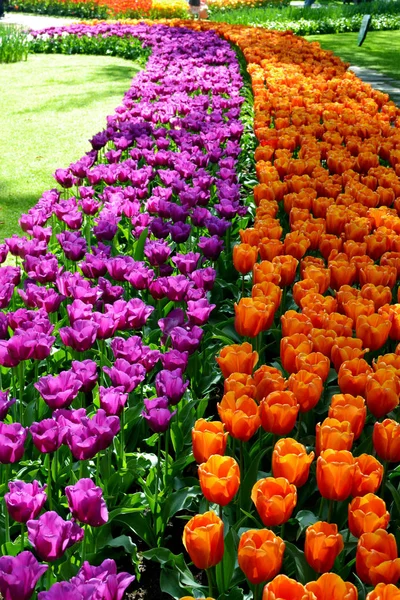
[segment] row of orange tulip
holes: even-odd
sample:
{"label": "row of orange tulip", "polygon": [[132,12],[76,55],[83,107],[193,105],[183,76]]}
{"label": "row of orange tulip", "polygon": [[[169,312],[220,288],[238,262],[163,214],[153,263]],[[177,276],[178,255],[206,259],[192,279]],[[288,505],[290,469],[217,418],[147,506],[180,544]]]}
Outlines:
{"label": "row of orange tulip", "polygon": [[[306,483],[315,454],[317,487],[322,498],[339,502],[354,497],[348,505],[348,532],[359,538],[356,553],[356,573],[363,582],[376,588],[367,595],[368,600],[387,600],[400,597],[396,584],[400,578],[400,561],[394,536],[386,531],[391,519],[384,500],[375,495],[382,483],[385,466],[371,454],[352,455],[353,444],[363,432],[368,412],[376,419],[372,439],[374,450],[382,462],[400,462],[400,426],[394,419],[384,418],[399,405],[400,381],[400,354],[387,353],[368,364],[368,351],[378,351],[391,340],[400,341],[400,299],[394,293],[400,274],[400,112],[387,96],[360,82],[337,57],[291,34],[218,24],[200,24],[202,28],[213,27],[240,47],[246,58],[255,96],[255,132],[260,144],[255,154],[259,184],[255,188],[256,218],[253,226],[241,232],[241,243],[234,248],[233,263],[243,278],[252,277],[251,297],[242,297],[235,307],[235,329],[240,336],[256,339],[275,323],[281,328],[280,359],[285,373],[265,364],[254,371],[260,356],[248,342],[225,347],[216,358],[225,380],[223,397],[217,408],[221,422],[198,420],[193,431],[193,453],[198,464],[201,489],[208,501],[225,507],[237,494],[243,474],[234,458],[225,455],[228,434],[244,443],[250,441],[259,428],[282,438],[273,445],[271,475],[256,482],[250,495],[263,524],[270,528],[287,522],[296,506],[298,489]],[[262,598],[357,599],[357,587],[329,571],[345,546],[336,524],[320,521],[307,528],[304,547],[306,560],[316,572],[326,574],[305,586],[279,574],[286,543],[269,529],[249,530],[241,536],[238,552],[239,565],[251,584],[267,583]],[[196,566],[206,569],[218,563],[223,557],[223,522],[211,511],[193,518],[185,527],[184,544]],[[332,363],[341,393],[333,395],[326,419],[316,425],[315,453],[288,436],[296,426],[301,436],[299,416],[313,410],[323,395]],[[282,311],[284,299],[289,292],[300,311]]]}

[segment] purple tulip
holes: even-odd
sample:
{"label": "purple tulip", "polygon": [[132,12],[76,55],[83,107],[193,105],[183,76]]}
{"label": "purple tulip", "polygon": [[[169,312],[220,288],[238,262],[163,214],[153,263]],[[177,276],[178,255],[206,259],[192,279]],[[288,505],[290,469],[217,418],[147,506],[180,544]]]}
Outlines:
{"label": "purple tulip", "polygon": [[195,301],[189,300],[188,302],[187,315],[189,318],[189,323],[193,325],[201,325],[205,324],[208,320],[211,313],[216,306],[215,304],[210,304],[206,298]]}
{"label": "purple tulip", "polygon": [[64,169],[58,168],[53,175],[56,180],[62,187],[67,188],[72,188],[75,183],[75,178],[72,174],[69,169]]}
{"label": "purple tulip", "polygon": [[190,235],[191,231],[191,225],[180,222],[178,222],[171,226],[170,227],[170,232],[172,240],[176,243],[182,243],[186,242]]}
{"label": "purple tulip", "polygon": [[137,263],[137,267],[127,274],[125,275],[125,279],[137,290],[147,290],[150,284],[153,280],[155,275],[154,271],[141,263]]}
{"label": "purple tulip", "polygon": [[165,242],[155,240],[153,241],[147,241],[144,249],[144,253],[147,258],[152,266],[158,266],[166,262],[170,256],[172,251],[169,245]]}
{"label": "purple tulip", "polygon": [[215,235],[209,238],[201,235],[198,244],[199,247],[202,251],[205,257],[214,261],[218,259],[223,249],[224,245],[223,241],[219,237]]}
{"label": "purple tulip", "polygon": [[116,222],[109,221],[105,219],[97,218],[97,225],[93,227],[93,232],[97,240],[104,241],[111,241],[114,237],[118,229],[118,226]]}
{"label": "purple tulip", "polygon": [[10,407],[16,402],[16,398],[12,398],[8,399],[9,394],[9,390],[5,391],[0,391],[0,420],[3,420],[6,416]]}
{"label": "purple tulip", "polygon": [[1,311],[0,316],[0,339],[6,339],[8,336],[8,322],[7,315]]}
{"label": "purple tulip", "polygon": [[87,359],[83,361],[72,361],[72,372],[76,375],[77,379],[81,382],[81,390],[85,393],[90,392],[95,386],[98,378],[97,369],[97,364],[94,360]]}
{"label": "purple tulip", "polygon": [[147,420],[149,426],[154,432],[159,433],[166,431],[172,418],[176,413],[176,411],[171,412],[168,407],[169,403],[167,397],[162,397],[144,401],[145,409],[142,413],[143,418]]}
{"label": "purple tulip", "polygon": [[158,350],[154,350],[147,346],[143,346],[142,351],[142,355],[140,359],[140,363],[146,368],[146,372],[150,372],[161,357],[161,352]]}
{"label": "purple tulip", "polygon": [[45,490],[46,486],[40,487],[39,482],[35,480],[31,483],[27,483],[17,480],[8,482],[9,492],[5,494],[4,498],[8,512],[13,519],[20,523],[26,523],[29,519],[34,519],[38,516],[46,501],[47,497]]}
{"label": "purple tulip", "polygon": [[80,423],[76,424],[70,421],[64,420],[66,429],[65,436],[65,440],[76,460],[87,460],[94,457],[100,451],[108,447],[120,430],[120,422],[118,416],[107,416],[104,410],[99,409],[92,419],[84,416],[80,419]]}
{"label": "purple tulip", "polygon": [[96,279],[100,276],[104,276],[107,271],[105,261],[102,257],[95,256],[91,254],[85,254],[85,260],[79,264],[80,269],[81,269],[84,276],[90,279]]}
{"label": "purple tulip", "polygon": [[172,301],[182,302],[186,297],[187,292],[190,286],[193,285],[184,275],[177,275],[175,276],[171,276],[167,278],[166,287],[166,294],[168,299]]}
{"label": "purple tulip", "polygon": [[19,423],[6,424],[0,421],[0,464],[8,464],[18,462],[22,457],[24,453],[24,445],[27,435],[27,430]]}
{"label": "purple tulip", "polygon": [[204,331],[195,325],[191,330],[188,331],[182,327],[176,327],[171,331],[170,335],[173,349],[178,350],[182,352],[187,351],[190,355],[197,349],[200,343]]}
{"label": "purple tulip", "polygon": [[70,296],[75,299],[93,305],[96,301],[101,296],[101,292],[97,286],[92,286],[90,282],[84,279],[81,279],[76,281],[71,282],[69,289]]}
{"label": "purple tulip", "polygon": [[42,515],[36,520],[30,520],[27,522],[28,536],[29,541],[41,559],[51,562],[55,561],[63,556],[67,548],[82,540],[84,536],[84,530],[76,524],[73,520],[65,521],[54,511],[48,511]]}
{"label": "purple tulip", "polygon": [[122,282],[125,280],[125,276],[135,267],[135,262],[133,258],[129,256],[118,256],[109,259],[106,263],[106,268],[109,274],[114,280]]}
{"label": "purple tulip", "polygon": [[196,268],[198,264],[201,254],[199,253],[190,252],[186,254],[176,254],[172,259],[172,260],[180,272],[185,275],[192,273]]}
{"label": "purple tulip", "polygon": [[99,598],[104,598],[104,600],[122,600],[125,591],[135,578],[135,577],[125,572],[117,573],[117,567],[115,561],[111,559],[106,559],[98,566],[91,566],[88,562],[84,562],[76,577],[70,580],[76,585],[87,583],[98,582],[98,590]]}
{"label": "purple tulip", "polygon": [[108,521],[108,512],[106,504],[103,497],[103,491],[100,487],[96,486],[91,479],[86,478],[78,480],[75,485],[66,487],[65,492],[67,499],[69,508],[74,518],[78,520],[82,523],[88,524],[93,527],[98,527],[104,524]]}
{"label": "purple tulip", "polygon": [[8,368],[13,367],[18,365],[20,361],[14,358],[9,354],[8,347],[8,341],[6,340],[0,340],[0,365],[1,365]]}
{"label": "purple tulip", "polygon": [[155,382],[156,390],[158,395],[167,397],[171,405],[176,405],[182,398],[190,382],[184,382],[182,376],[182,372],[179,368],[173,371],[167,370],[161,370],[156,376]]}
{"label": "purple tulip", "polygon": [[196,270],[190,274],[191,279],[192,279],[197,287],[203,289],[207,291],[211,291],[214,285],[216,277],[216,271],[211,267],[206,267],[208,268],[200,269]]}
{"label": "purple tulip", "polygon": [[117,300],[122,297],[124,291],[123,287],[119,286],[112,286],[111,282],[110,282],[102,277],[100,277],[98,281],[98,288],[102,293],[102,297],[101,295],[102,301],[106,304],[111,304]]}
{"label": "purple tulip", "polygon": [[30,308],[36,308],[43,309],[48,313],[56,312],[64,298],[64,297],[51,288],[41,287],[31,283],[26,286],[26,291],[19,289],[18,292],[25,305]]}
{"label": "purple tulip", "polygon": [[122,386],[125,392],[128,393],[132,392],[145,378],[146,372],[145,368],[140,364],[131,364],[124,359],[117,359],[112,367],[103,367],[103,371],[109,376],[114,386]]}
{"label": "purple tulip", "polygon": [[14,284],[10,283],[5,283],[0,289],[0,309],[6,309],[9,305],[11,301],[15,287]]}
{"label": "purple tulip", "polygon": [[38,600],[92,600],[97,597],[95,596],[97,589],[94,584],[84,584],[78,588],[73,584],[69,582],[58,582],[51,586],[51,588],[47,591],[38,592]]}
{"label": "purple tulip", "polygon": [[185,314],[183,310],[179,308],[172,310],[166,317],[159,319],[158,324],[161,330],[165,336],[168,336],[174,327],[184,325],[185,321]]}
{"label": "purple tulip", "polygon": [[164,369],[167,369],[171,371],[176,369],[180,369],[183,373],[186,369],[188,362],[189,353],[187,351],[181,352],[177,350],[171,350],[161,355],[161,361]]}
{"label": "purple tulip", "polygon": [[57,257],[50,253],[43,256],[35,257],[29,255],[25,257],[24,266],[25,270],[29,278],[34,280],[41,284],[45,283],[54,282],[60,270]]}
{"label": "purple tulip", "polygon": [[33,593],[36,585],[39,579],[48,568],[48,565],[41,565],[36,559],[30,551],[24,551],[16,556],[4,556],[0,557],[0,593],[5,600],[29,600]]}
{"label": "purple tulip", "polygon": [[62,342],[67,346],[72,347],[75,351],[84,352],[92,347],[96,340],[96,336],[98,325],[92,321],[84,320],[76,320],[71,327],[60,328],[59,332]]}
{"label": "purple tulip", "polygon": [[123,410],[128,398],[128,393],[124,393],[124,389],[122,386],[114,387],[110,387],[106,388],[102,386],[99,386],[100,407],[105,411],[108,416],[113,415],[119,415]]}
{"label": "purple tulip", "polygon": [[92,316],[93,310],[92,305],[86,303],[81,300],[75,299],[71,304],[67,305],[67,311],[69,319],[71,326],[75,322],[79,320],[90,320]]}
{"label": "purple tulip", "polygon": [[77,396],[81,388],[81,382],[73,371],[61,371],[58,375],[48,375],[40,378],[34,385],[48,406],[53,410],[60,408],[67,408]]}
{"label": "purple tulip", "polygon": [[142,355],[142,339],[138,336],[129,336],[126,340],[120,337],[115,337],[111,342],[111,348],[114,355],[115,359],[122,358],[131,363],[139,362]]}
{"label": "purple tulip", "polygon": [[35,447],[42,453],[49,453],[54,452],[62,445],[62,432],[58,422],[54,419],[45,419],[39,422],[35,422],[30,426],[30,430]]}
{"label": "purple tulip", "polygon": [[64,252],[65,256],[68,260],[75,261],[81,260],[84,256],[87,250],[87,244],[85,239],[80,232],[73,232],[65,231],[56,235],[56,236]]}

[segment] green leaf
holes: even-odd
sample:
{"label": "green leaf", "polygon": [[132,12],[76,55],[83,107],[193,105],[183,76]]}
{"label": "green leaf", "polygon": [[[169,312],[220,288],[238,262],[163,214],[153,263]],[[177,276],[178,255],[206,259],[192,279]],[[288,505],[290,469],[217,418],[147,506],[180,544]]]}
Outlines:
{"label": "green leaf", "polygon": [[253,458],[246,472],[240,487],[239,491],[241,502],[240,506],[244,508],[245,510],[249,510],[251,506],[251,490],[256,482],[259,469],[259,465],[262,458],[266,453],[270,451],[270,448],[266,448],[261,452],[257,456]]}
{"label": "green leaf", "polygon": [[306,560],[304,553],[300,550],[293,544],[285,541],[286,547],[285,552],[289,557],[293,559],[296,569],[297,579],[300,583],[305,584],[310,581],[315,580],[315,573],[313,569],[309,566]]}
{"label": "green leaf", "polygon": [[120,535],[112,540],[106,545],[109,547],[116,548],[121,547],[125,550],[127,554],[131,555],[137,553],[137,546],[133,543],[131,537],[124,535]]}
{"label": "green leaf", "polygon": [[386,480],[386,485],[387,489],[391,492],[397,511],[396,509],[397,514],[400,514],[400,496],[399,491],[395,488],[391,482],[387,481]]}
{"label": "green leaf", "polygon": [[179,511],[188,509],[191,504],[193,499],[198,497],[201,488],[197,487],[183,488],[169,495],[164,504],[162,508],[162,515],[163,519],[167,522]]}
{"label": "green leaf", "polygon": [[139,537],[149,546],[153,546],[157,544],[156,543],[155,535],[152,528],[150,524],[149,514],[144,514],[141,512],[135,512],[127,514],[121,514],[118,516],[116,516],[114,520],[125,524]]}
{"label": "green leaf", "polygon": [[229,587],[235,567],[237,558],[237,549],[239,540],[238,535],[232,527],[224,539],[225,549],[222,561],[216,565],[216,576],[218,591],[222,593],[226,592],[229,588]]}
{"label": "green leaf", "polygon": [[319,521],[319,518],[312,511],[306,510],[301,510],[296,514],[295,519],[298,522],[299,526],[298,532],[296,537],[297,541],[307,527]]}
{"label": "green leaf", "polygon": [[137,261],[142,261],[144,257],[144,249],[145,243],[147,239],[148,233],[148,228],[145,228],[142,232],[135,245],[134,258]]}

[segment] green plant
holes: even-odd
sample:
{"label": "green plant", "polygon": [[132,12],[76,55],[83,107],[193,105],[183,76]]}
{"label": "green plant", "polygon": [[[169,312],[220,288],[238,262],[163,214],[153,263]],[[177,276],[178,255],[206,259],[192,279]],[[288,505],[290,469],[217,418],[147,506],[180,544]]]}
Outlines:
{"label": "green plant", "polygon": [[28,55],[28,45],[27,34],[25,30],[19,26],[6,24],[7,25],[0,25],[0,63],[7,63],[18,62],[22,60],[26,60]]}

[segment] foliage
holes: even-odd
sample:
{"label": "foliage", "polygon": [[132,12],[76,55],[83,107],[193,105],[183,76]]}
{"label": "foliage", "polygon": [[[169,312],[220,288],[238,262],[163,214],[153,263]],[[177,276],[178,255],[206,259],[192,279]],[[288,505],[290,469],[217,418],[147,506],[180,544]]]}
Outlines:
{"label": "foliage", "polygon": [[0,24],[0,63],[9,63],[18,62],[22,60],[26,60],[28,55],[28,43],[26,31],[22,28],[18,26],[9,24]]}

